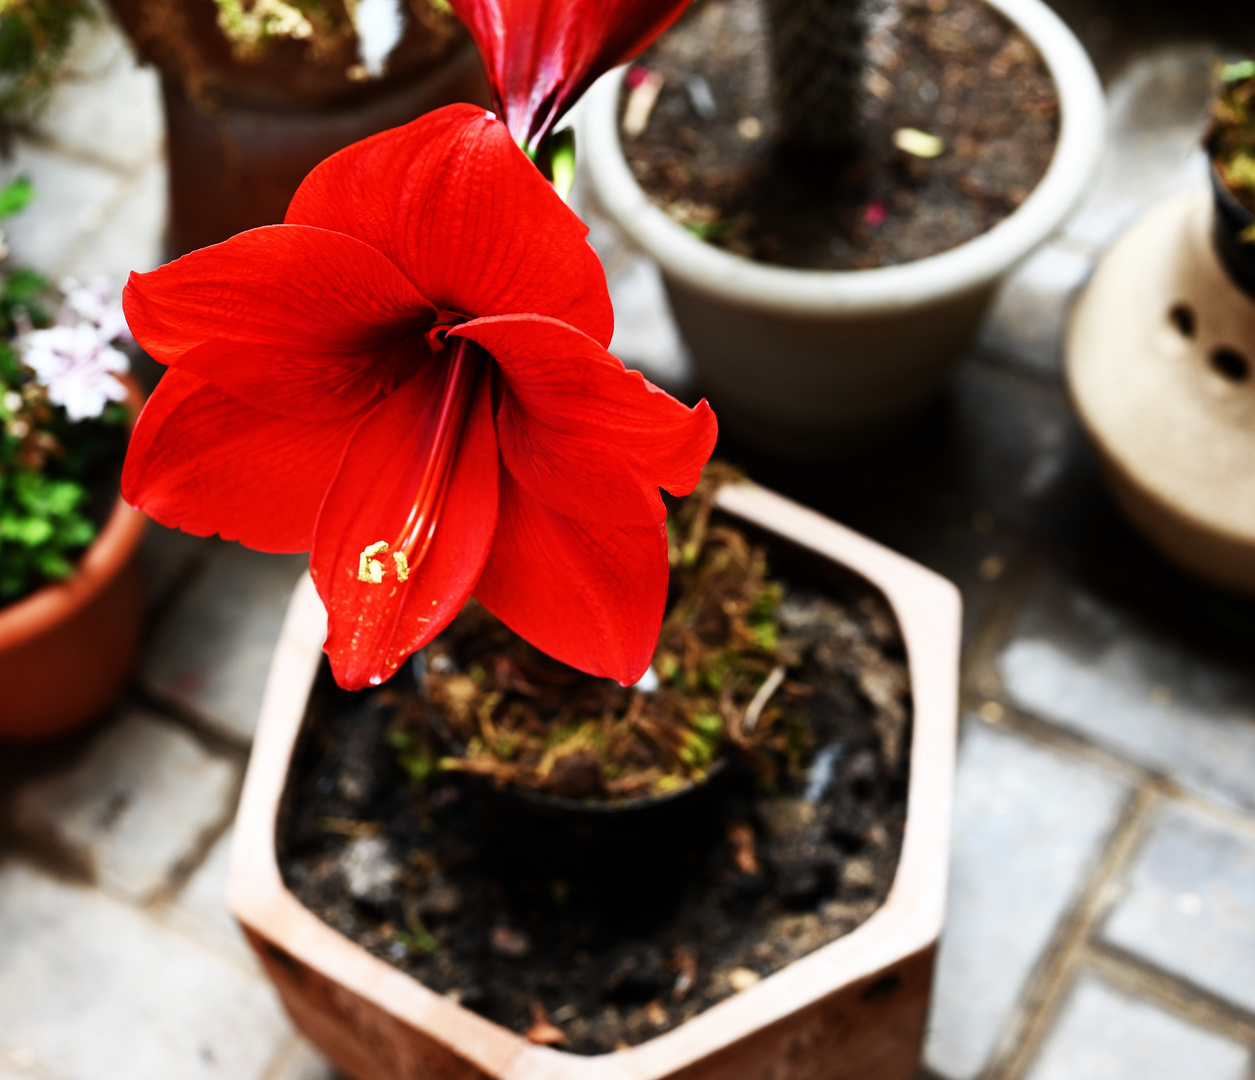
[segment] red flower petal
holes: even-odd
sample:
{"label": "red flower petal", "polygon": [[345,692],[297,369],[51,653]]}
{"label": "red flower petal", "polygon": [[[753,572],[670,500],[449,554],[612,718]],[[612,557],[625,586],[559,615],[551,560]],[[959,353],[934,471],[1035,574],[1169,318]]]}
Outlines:
{"label": "red flower petal", "polygon": [[504,126],[478,107],[454,104],[349,147],[320,164],[305,180],[289,207],[286,221],[343,232],[372,245],[408,274],[421,293],[441,309],[471,317],[528,312],[560,318],[607,345],[613,332],[613,315],[600,261],[586,240],[588,230],[514,144]]}
{"label": "red flower petal", "polygon": [[550,508],[571,517],[619,525],[658,524],[666,518],[659,487],[681,496],[693,490],[715,445],[717,426],[713,412],[704,400],[692,410],[647,381],[585,335],[563,323],[534,316],[511,316],[472,321],[450,332],[478,342],[493,356],[506,383],[496,418],[503,463],[527,491]]}
{"label": "red flower petal", "polygon": [[474,593],[477,599],[513,630],[549,655],[591,674],[613,678],[627,686],[640,680],[654,654],[664,610],[669,574],[665,525],[623,526],[590,525],[565,517],[535,500],[502,469],[497,529],[488,561]]}
{"label": "red flower petal", "polygon": [[318,510],[358,418],[307,423],[263,413],[231,397],[196,376],[175,369],[167,373],[149,399],[132,435],[121,486],[125,498],[158,522],[204,537],[215,533],[265,552],[309,551]]}
{"label": "red flower petal", "polygon": [[398,364],[427,355],[424,333],[434,320],[434,310],[408,278],[376,249],[350,236],[302,226],[274,226],[245,232],[221,244],[195,252],[147,274],[132,274],[124,294],[125,314],[137,341],[159,361],[198,375],[257,408],[301,418],[335,418],[359,412],[396,385]]}
{"label": "red flower petal", "polygon": [[535,146],[561,116],[602,73],[638,54],[677,18],[688,3],[684,0],[450,0],[452,7],[470,31],[483,57],[499,108],[518,144]]}
{"label": "red flower petal", "polygon": [[376,555],[386,570],[381,585],[359,581],[360,553],[381,540],[391,545],[401,533],[428,457],[445,367],[433,361],[372,411],[353,436],[318,518],[310,568],[329,615],[329,632],[326,647],[337,683],[347,689],[360,689],[387,679],[410,654],[423,646],[456,616],[475,586],[488,555],[497,515],[498,456],[492,420],[490,377],[482,373],[463,428],[448,491],[430,552],[402,584],[388,552]]}

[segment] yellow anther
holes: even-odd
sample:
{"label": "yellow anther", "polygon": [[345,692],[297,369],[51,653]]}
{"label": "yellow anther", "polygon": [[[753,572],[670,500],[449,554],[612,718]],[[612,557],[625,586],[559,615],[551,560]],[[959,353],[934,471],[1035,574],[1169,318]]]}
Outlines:
{"label": "yellow anther", "polygon": [[382,584],[384,568],[382,563],[373,556],[389,551],[389,544],[385,541],[380,541],[365,548],[360,555],[358,577],[359,581],[374,584]]}
{"label": "yellow anther", "polygon": [[404,582],[408,580],[410,573],[407,556],[404,551],[396,551],[393,555],[399,581]]}

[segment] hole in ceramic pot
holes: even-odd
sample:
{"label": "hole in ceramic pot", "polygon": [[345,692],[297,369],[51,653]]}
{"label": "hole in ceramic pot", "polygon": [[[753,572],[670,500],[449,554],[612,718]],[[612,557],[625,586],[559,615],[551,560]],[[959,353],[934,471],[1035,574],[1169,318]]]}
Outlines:
{"label": "hole in ceramic pot", "polygon": [[1233,383],[1244,382],[1250,377],[1250,363],[1244,355],[1231,347],[1220,347],[1211,352],[1211,366],[1222,376]]}
{"label": "hole in ceramic pot", "polygon": [[1170,308],[1169,319],[1182,336],[1192,339],[1195,335],[1197,327],[1196,317],[1192,308],[1187,304],[1179,303]]}

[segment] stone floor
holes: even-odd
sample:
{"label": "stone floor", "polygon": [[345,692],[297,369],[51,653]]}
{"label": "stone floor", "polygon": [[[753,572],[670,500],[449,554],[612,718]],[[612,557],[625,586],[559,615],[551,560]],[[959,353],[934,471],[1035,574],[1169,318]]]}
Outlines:
{"label": "stone floor", "polygon": [[[1104,246],[1151,198],[1200,176],[1195,146],[1206,97],[1210,48],[1162,44],[1184,38],[1179,12],[1123,29],[1118,0],[1059,0],[1105,68],[1112,109],[1110,153],[1087,201],[1063,231],[1015,274],[941,401],[900,447],[849,466],[800,468],[760,458],[726,440],[720,452],[747,465],[757,479],[835,516],[952,577],[965,592],[967,638],[950,906],[922,1079],[960,1080],[1253,1080],[1255,1069],[1255,608],[1189,582],[1146,549],[1111,507],[1061,385],[1059,336],[1069,301]],[[148,542],[150,617],[143,663],[123,703],[88,732],[49,747],[0,749],[0,1080],[329,1080],[334,1074],[292,1032],[222,906],[231,821],[272,643],[302,558],[271,557],[154,528]],[[14,259],[60,274],[106,273],[116,280],[160,261],[164,195],[157,85],[106,23],[78,42],[69,78],[0,175],[30,174],[40,198],[9,230]],[[594,220],[616,299],[619,353],[681,392],[694,389],[652,268]]]}

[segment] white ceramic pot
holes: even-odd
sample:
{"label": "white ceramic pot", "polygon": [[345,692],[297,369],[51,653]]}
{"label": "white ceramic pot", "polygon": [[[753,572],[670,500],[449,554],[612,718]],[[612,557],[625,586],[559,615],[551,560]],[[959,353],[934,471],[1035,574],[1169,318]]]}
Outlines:
{"label": "white ceramic pot", "polygon": [[1082,46],[1057,15],[1040,0],[986,0],[1033,41],[1057,85],[1061,108],[1060,138],[1052,163],[1038,187],[1016,211],[988,232],[949,251],[907,264],[863,271],[805,271],[760,264],[702,242],[651,203],[630,172],[620,141],[616,114],[623,69],[607,74],[587,94],[579,120],[579,151],[596,200],[621,228],[660,264],[676,321],[696,363],[699,379],[724,424],[763,448],[790,455],[851,452],[881,441],[922,408],[973,335],[1001,277],[1057,230],[1078,201],[1097,166],[1105,134],[1105,104],[1098,77]]}
{"label": "white ceramic pot", "polygon": [[1255,300],[1234,283],[1219,259],[1213,238],[1214,201],[1203,185],[1161,200],[1128,229],[1105,255],[1075,308],[1066,343],[1066,369],[1071,396],[1098,453],[1115,498],[1130,520],[1160,552],[1188,572],[1219,587],[1255,597]]}

